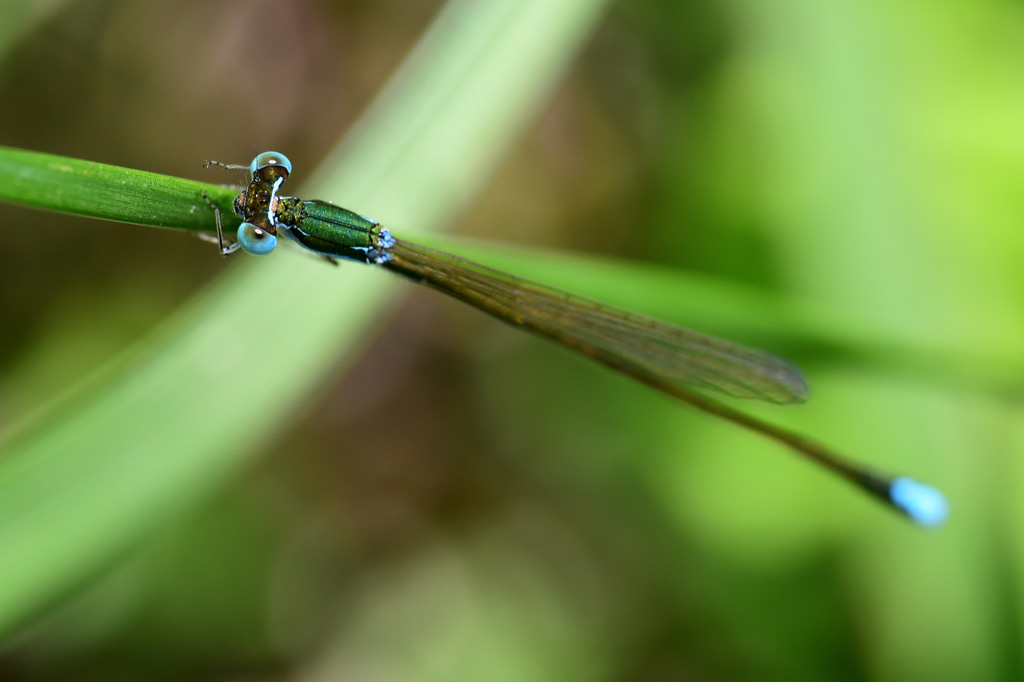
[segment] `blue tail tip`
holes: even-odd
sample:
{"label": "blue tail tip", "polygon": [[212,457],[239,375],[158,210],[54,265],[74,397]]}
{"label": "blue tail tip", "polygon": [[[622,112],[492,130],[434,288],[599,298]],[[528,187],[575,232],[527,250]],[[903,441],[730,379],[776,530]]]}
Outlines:
{"label": "blue tail tip", "polygon": [[918,524],[931,527],[943,524],[948,516],[948,504],[944,496],[936,489],[906,477],[893,479],[889,492],[889,496],[893,504]]}

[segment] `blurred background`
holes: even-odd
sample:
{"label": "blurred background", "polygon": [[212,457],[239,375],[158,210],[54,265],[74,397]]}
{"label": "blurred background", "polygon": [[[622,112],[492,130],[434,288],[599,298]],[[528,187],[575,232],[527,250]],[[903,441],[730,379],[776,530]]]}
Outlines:
{"label": "blurred background", "polygon": [[[62,594],[0,643],[0,680],[226,679],[477,680],[1012,680],[1024,677],[1021,495],[1022,279],[1024,192],[1024,8],[1016,1],[635,0],[613,4],[548,102],[453,229],[464,237],[645,263],[645,269],[706,283],[708,300],[762,300],[759,324],[737,329],[729,310],[712,306],[693,326],[785,355],[806,370],[813,391],[806,407],[750,409],[886,470],[910,473],[947,491],[953,514],[945,529],[923,532],[775,445],[699,414],[433,292],[407,287],[403,304],[347,372],[326,366],[319,393],[308,397],[282,436],[263,444],[243,473]],[[287,152],[297,171],[314,168],[387,81],[442,6],[440,2],[101,1],[5,4],[34,18],[20,33],[0,35],[0,144],[214,182],[232,182],[200,167],[207,158],[244,164],[266,148]],[[0,205],[0,426],[17,425],[147,334],[231,265],[208,244],[173,231],[106,223]]]}

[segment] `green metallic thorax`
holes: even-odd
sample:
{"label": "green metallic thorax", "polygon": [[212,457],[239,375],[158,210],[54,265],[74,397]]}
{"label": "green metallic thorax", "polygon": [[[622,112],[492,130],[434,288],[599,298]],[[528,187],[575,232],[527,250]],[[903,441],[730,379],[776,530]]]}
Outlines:
{"label": "green metallic thorax", "polygon": [[279,197],[276,212],[277,226],[287,228],[287,234],[305,247],[323,255],[356,260],[362,262],[377,262],[388,245],[382,242],[382,229],[379,223],[343,208],[315,200],[304,201],[293,197]]}

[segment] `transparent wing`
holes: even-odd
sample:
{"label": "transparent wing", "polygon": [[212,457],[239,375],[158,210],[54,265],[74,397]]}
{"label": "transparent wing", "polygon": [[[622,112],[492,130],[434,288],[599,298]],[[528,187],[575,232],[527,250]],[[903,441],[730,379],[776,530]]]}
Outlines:
{"label": "transparent wing", "polygon": [[506,322],[532,330],[622,372],[646,381],[653,376],[670,386],[711,389],[742,398],[753,398],[779,403],[800,402],[806,398],[807,387],[801,372],[788,362],[774,355],[660,321],[605,305],[480,265],[453,255],[397,239],[395,245],[389,249],[392,259],[382,264],[389,269],[459,299]]}

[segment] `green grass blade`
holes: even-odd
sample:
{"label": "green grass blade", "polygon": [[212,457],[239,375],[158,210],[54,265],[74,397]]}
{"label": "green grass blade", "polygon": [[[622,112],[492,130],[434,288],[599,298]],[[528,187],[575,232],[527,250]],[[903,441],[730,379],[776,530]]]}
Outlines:
{"label": "green grass blade", "polygon": [[[215,214],[202,197],[203,192],[225,212],[225,226],[237,225],[238,221],[231,212],[231,204],[237,193],[235,189],[123,167],[24,150],[0,147],[0,200],[32,207],[106,220],[149,226],[211,232]],[[94,225],[83,224],[84,229],[97,229]]]}

